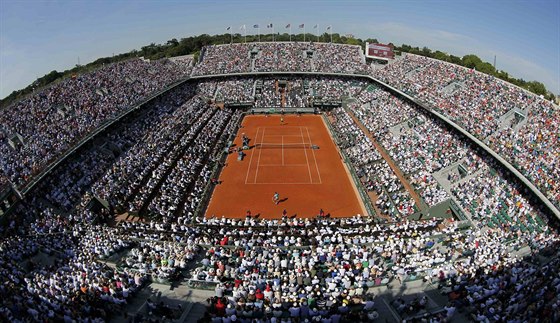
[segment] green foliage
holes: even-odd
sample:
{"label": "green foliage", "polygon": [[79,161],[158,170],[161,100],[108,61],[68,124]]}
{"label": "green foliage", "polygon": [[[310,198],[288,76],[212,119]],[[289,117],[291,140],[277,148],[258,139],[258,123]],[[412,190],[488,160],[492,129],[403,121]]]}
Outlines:
{"label": "green foliage", "polygon": [[527,82],[527,84],[526,85],[529,90],[537,94],[541,95],[545,95],[548,93],[544,84],[536,81],[530,81],[532,82]]}
{"label": "green foliage", "polygon": [[349,38],[348,38],[345,43],[349,45],[358,45],[362,46],[362,42],[361,39]]}
{"label": "green foliage", "polygon": [[480,64],[476,65],[476,69],[481,72],[487,74],[491,75],[495,75],[495,69],[493,65],[487,62],[481,62]]}
{"label": "green foliage", "polygon": [[423,47],[422,50],[422,54],[425,56],[430,56],[432,52],[431,51],[431,50],[426,47]]}
{"label": "green foliage", "polygon": [[438,50],[434,53],[433,57],[439,60],[445,61],[449,62],[449,55]]}
{"label": "green foliage", "polygon": [[448,62],[459,65],[461,64],[461,58],[453,55],[449,55],[449,59]]}
{"label": "green foliage", "polygon": [[462,66],[464,66],[468,68],[475,68],[479,65],[482,64],[482,61],[478,56],[470,54],[471,55],[465,55],[462,59]]}

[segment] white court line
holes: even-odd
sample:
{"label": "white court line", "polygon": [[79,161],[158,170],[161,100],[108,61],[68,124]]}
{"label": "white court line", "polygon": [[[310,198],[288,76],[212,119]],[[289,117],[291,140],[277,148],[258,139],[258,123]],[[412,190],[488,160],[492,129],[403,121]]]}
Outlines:
{"label": "white court line", "polygon": [[284,134],[270,134],[270,132],[268,136],[270,137],[273,136],[282,136],[286,137],[284,136],[293,137],[298,137],[302,136],[299,134],[293,134],[295,135],[286,134],[288,135]]}
{"label": "white court line", "polygon": [[[309,174],[310,181],[311,185],[313,183],[313,179],[312,179],[310,167],[309,162],[308,156],[306,150],[308,150],[304,148],[304,151],[306,159],[307,166]],[[304,144],[305,145],[303,133],[302,128],[300,125],[300,130],[301,134],[302,144]]]}
{"label": "white court line", "polygon": [[[274,146],[280,147],[284,144],[278,143],[266,143],[262,142],[255,146],[257,147],[265,145]],[[288,147],[292,145],[298,145],[302,144],[302,143],[286,143],[284,146]],[[293,146],[291,147],[297,148],[301,148],[308,147],[307,145],[306,147],[304,142],[303,145],[304,146],[298,147],[300,146],[295,147]],[[298,135],[298,137],[302,138],[302,135]],[[269,136],[271,135],[266,135]]]}
{"label": "white court line", "polygon": [[263,165],[259,165],[258,167],[266,167],[270,166],[271,167],[292,167],[290,166],[299,167],[308,166],[308,164],[289,164],[285,165],[279,164],[267,164]]}
{"label": "white court line", "polygon": [[266,126],[266,128],[270,129],[268,130],[275,129],[279,129],[296,128],[296,129],[302,126],[288,126],[284,125],[278,126],[274,126],[270,125],[272,126]]}
{"label": "white court line", "polygon": [[267,182],[262,183],[258,182],[260,183],[246,183],[249,185],[318,185],[321,183],[312,183],[306,182],[290,183],[292,182],[287,183],[285,182],[281,183],[277,183]]}
{"label": "white court line", "polygon": [[281,137],[282,143],[282,147],[281,145],[282,153],[282,166],[284,166],[284,138],[283,140],[284,136]]}
{"label": "white court line", "polygon": [[[247,183],[249,174],[251,167],[253,156],[255,154],[254,150],[251,154],[251,155],[248,168],[247,171],[245,182],[246,185]],[[256,142],[258,138],[258,132],[259,134],[260,127],[258,127],[257,130],[255,137],[255,147],[257,144]]]}
{"label": "white court line", "polygon": [[[318,166],[316,157],[314,151],[314,149],[312,149],[312,153],[314,158],[317,171],[319,178],[319,182],[321,185],[322,181],[321,176]],[[311,140],[308,128],[307,126],[306,129],[308,135],[310,146],[311,144]]]}
{"label": "white court line", "polygon": [[[254,183],[258,182],[257,181],[259,167],[261,154],[262,153],[262,149],[260,150],[259,151],[259,155],[257,161],[257,170],[256,168]],[[264,141],[264,136],[266,129],[266,127],[264,127],[263,130],[262,138],[261,142]]]}

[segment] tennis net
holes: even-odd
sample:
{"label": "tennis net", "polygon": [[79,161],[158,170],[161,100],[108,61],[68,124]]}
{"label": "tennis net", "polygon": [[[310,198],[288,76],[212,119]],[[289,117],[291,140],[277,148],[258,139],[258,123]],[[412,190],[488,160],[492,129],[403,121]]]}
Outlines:
{"label": "tennis net", "polygon": [[255,148],[260,149],[320,149],[317,145],[305,143],[283,143],[285,144],[277,143],[260,143],[255,145]]}

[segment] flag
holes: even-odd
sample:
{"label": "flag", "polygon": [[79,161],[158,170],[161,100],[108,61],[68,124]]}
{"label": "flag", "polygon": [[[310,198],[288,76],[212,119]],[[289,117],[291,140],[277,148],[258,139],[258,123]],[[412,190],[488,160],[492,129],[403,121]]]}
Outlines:
{"label": "flag", "polygon": [[228,26],[226,29],[228,32],[231,28],[231,26]]}
{"label": "flag", "polygon": [[272,22],[271,24],[269,24],[268,23],[267,28],[272,28],[273,26]]}
{"label": "flag", "polygon": [[285,28],[287,29],[291,27],[291,24],[287,24]]}
{"label": "flag", "polygon": [[319,28],[318,27],[317,23],[316,26],[315,24],[313,28],[315,29]]}
{"label": "flag", "polygon": [[304,24],[300,24],[299,27],[300,28],[304,28]]}
{"label": "flag", "polygon": [[331,26],[329,26],[325,29],[328,30],[332,29],[331,28]]}
{"label": "flag", "polygon": [[245,30],[246,29],[246,25],[244,25],[240,26],[241,31],[242,30]]}
{"label": "flag", "polygon": [[260,25],[256,24],[252,26],[255,28],[259,28],[259,26]]}

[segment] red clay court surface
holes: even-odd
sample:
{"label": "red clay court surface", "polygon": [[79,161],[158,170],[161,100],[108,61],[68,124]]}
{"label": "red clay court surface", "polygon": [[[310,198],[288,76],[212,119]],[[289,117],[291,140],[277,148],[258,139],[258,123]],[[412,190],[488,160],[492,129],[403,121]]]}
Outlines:
{"label": "red clay court surface", "polygon": [[[315,217],[321,208],[333,217],[349,217],[357,214],[366,215],[363,203],[359,200],[356,189],[321,116],[309,115],[300,116],[292,115],[284,115],[284,125],[281,124],[279,114],[267,117],[250,115],[244,118],[240,129],[234,141],[235,148],[241,146],[243,133],[250,138],[251,149],[243,151],[247,154],[242,161],[237,161],[237,153],[232,153],[228,156],[220,177],[221,184],[216,186],[206,212],[206,218],[211,216],[233,218],[244,218],[248,209],[254,216],[259,214],[261,218],[281,218],[284,208],[288,216],[307,217]],[[272,200],[275,191],[279,193],[281,201],[277,206]],[[310,145],[316,145],[320,149],[311,149]]]}

